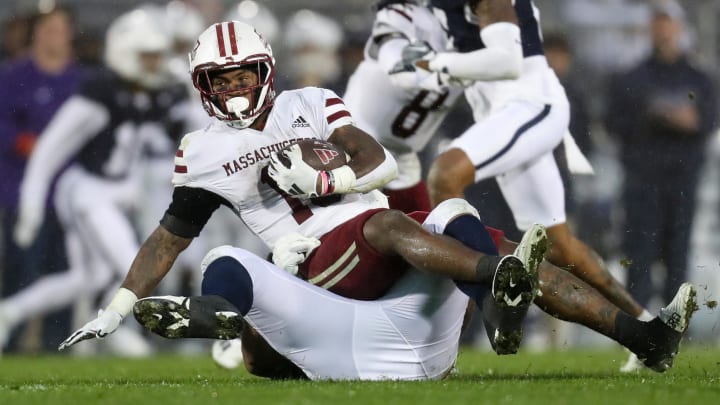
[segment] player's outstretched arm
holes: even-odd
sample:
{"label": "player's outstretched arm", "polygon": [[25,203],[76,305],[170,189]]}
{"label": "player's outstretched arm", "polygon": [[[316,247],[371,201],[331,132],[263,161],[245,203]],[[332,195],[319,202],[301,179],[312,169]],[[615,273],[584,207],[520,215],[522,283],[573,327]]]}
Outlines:
{"label": "player's outstretched arm", "polygon": [[143,244],[138,252],[124,281],[121,287],[131,290],[140,298],[148,296],[167,273],[180,253],[191,243],[192,238],[187,238],[175,235],[161,225],[156,228]]}
{"label": "player's outstretched arm", "polygon": [[18,219],[14,231],[14,237],[17,244],[23,247],[28,247],[35,239],[44,219],[45,201],[50,190],[53,178],[58,175],[65,164],[72,159],[83,146],[92,139],[109,120],[109,114],[106,108],[93,101],[80,96],[73,96],[62,104],[58,111],[38,138],[27,165],[20,188]]}
{"label": "player's outstretched arm", "polygon": [[169,270],[177,257],[189,244],[192,239],[174,235],[162,226],[158,226],[143,244],[135,258],[122,286],[105,310],[100,310],[97,318],[89,322],[69,336],[66,340],[61,343],[58,350],[62,350],[84,340],[95,338],[103,338],[116,330],[121,322],[132,310],[133,306],[138,299],[149,295]]}
{"label": "player's outstretched arm", "polygon": [[447,74],[454,78],[484,81],[505,80],[513,80],[518,78],[522,71],[523,52],[521,44],[520,30],[517,17],[512,2],[508,0],[485,0],[481,1],[471,1],[470,5],[481,29],[480,34],[485,47],[468,53],[449,52],[439,52],[434,57],[416,62],[416,66],[428,70]]}

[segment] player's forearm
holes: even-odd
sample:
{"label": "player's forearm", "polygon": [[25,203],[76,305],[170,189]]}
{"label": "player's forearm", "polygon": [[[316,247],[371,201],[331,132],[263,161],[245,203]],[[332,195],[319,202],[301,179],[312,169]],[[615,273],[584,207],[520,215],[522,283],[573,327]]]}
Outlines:
{"label": "player's forearm", "polygon": [[371,136],[353,125],[348,125],[335,130],[329,141],[335,143],[343,148],[351,158],[347,165],[334,170],[335,193],[367,192],[382,187],[396,177],[398,172],[397,164],[393,156],[389,153]]}
{"label": "player's forearm", "polygon": [[151,293],[161,280],[170,269],[177,257],[190,243],[192,239],[182,238],[171,233],[161,226],[158,226],[155,230],[142,245],[123,283],[122,287],[132,291],[138,298],[142,298],[151,294]]}
{"label": "player's forearm", "polygon": [[21,199],[21,206],[29,206],[34,201],[45,201],[48,192],[53,178],[72,157],[109,121],[109,113],[101,106],[80,96],[73,96],[63,104],[42,133],[30,157],[20,189]]}
{"label": "player's forearm", "polygon": [[520,32],[517,25],[504,22],[489,25],[480,32],[485,48],[465,53],[450,52],[437,54],[428,64],[430,70],[448,74],[454,78],[487,81],[517,79],[521,73],[523,56],[520,38]]}
{"label": "player's forearm", "polygon": [[392,155],[387,150],[383,149],[385,159],[371,170],[366,172],[365,174],[356,178],[354,183],[350,189],[354,192],[367,192],[372,190],[381,188],[397,177],[398,173],[397,163]]}

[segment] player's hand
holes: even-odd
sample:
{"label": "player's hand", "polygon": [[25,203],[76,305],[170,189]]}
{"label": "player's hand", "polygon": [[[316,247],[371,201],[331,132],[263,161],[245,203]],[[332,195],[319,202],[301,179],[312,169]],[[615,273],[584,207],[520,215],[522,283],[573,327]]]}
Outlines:
{"label": "player's hand", "polygon": [[388,72],[390,80],[396,86],[408,90],[427,90],[437,92],[445,92],[450,82],[450,78],[447,74],[436,72],[432,72],[427,69],[418,66],[418,62],[431,60],[436,54],[427,42],[423,41],[414,41],[404,47],[402,53],[402,59]]}
{"label": "player's hand", "polygon": [[434,53],[426,41],[415,41],[409,43],[403,48],[400,61],[398,61],[388,73],[391,80],[395,86],[407,89],[413,89],[418,87],[418,83],[431,74],[428,70],[418,69],[415,64],[419,60],[426,56],[434,56]]}
{"label": "player's hand", "polygon": [[325,194],[322,190],[318,190],[318,178],[320,175],[320,171],[314,169],[303,161],[300,147],[296,143],[280,152],[289,163],[289,167],[282,163],[279,158],[278,153],[272,152],[268,168],[268,174],[276,183],[281,190],[291,195],[299,197],[315,197]]}
{"label": "player's hand", "polygon": [[117,312],[110,310],[105,311],[99,310],[97,318],[87,323],[71,335],[59,345],[58,350],[61,351],[81,341],[94,338],[103,338],[112,333],[117,329],[123,317]]}
{"label": "player's hand", "polygon": [[44,218],[44,205],[38,203],[22,204],[19,215],[13,231],[13,237],[16,244],[22,248],[26,248],[32,244],[36,237]]}
{"label": "player's hand", "polygon": [[427,61],[433,59],[436,54],[430,45],[425,41],[412,41],[402,49],[402,63],[406,65],[416,66],[417,62],[423,60]]}
{"label": "player's hand", "polygon": [[320,246],[320,240],[310,237],[306,237],[294,232],[281,237],[275,244],[272,254],[272,261],[278,266],[282,268],[289,273],[293,275],[297,274],[299,264],[304,262],[313,250]]}
{"label": "player's hand", "polygon": [[436,72],[431,72],[421,69],[412,68],[414,70],[394,70],[389,73],[389,79],[394,86],[410,91],[413,90],[427,90],[441,93],[446,91],[449,84],[448,75]]}

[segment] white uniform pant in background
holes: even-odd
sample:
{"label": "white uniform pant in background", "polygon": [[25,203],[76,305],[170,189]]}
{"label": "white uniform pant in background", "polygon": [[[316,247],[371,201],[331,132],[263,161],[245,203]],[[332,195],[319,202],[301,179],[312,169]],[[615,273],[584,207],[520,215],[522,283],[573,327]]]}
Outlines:
{"label": "white uniform pant in background", "polygon": [[559,170],[553,156],[553,151],[562,140],[569,122],[569,108],[565,99],[549,104],[526,100],[517,100],[511,101],[472,126],[450,143],[449,148],[458,148],[464,151],[475,167],[475,182],[495,176],[513,214],[517,225],[522,231],[536,222],[548,227],[565,222],[564,189]]}

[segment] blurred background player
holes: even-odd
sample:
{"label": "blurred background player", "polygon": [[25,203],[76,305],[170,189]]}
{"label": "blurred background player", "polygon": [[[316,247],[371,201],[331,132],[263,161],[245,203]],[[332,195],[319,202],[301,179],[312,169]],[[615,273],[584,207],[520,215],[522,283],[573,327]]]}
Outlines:
{"label": "blurred background player", "polygon": [[243,0],[236,4],[231,5],[229,11],[225,14],[224,21],[228,21],[232,20],[241,21],[251,25],[274,47],[278,44],[278,40],[281,36],[281,30],[279,21],[274,12],[264,4],[253,0]]}
{"label": "blurred background player", "polygon": [[[72,159],[74,163],[60,175],[55,205],[63,225],[70,268],[65,272],[45,277],[18,293],[0,302],[0,333],[3,339],[9,330],[21,320],[87,297],[94,307],[94,298],[116,283],[116,279],[129,267],[138,249],[137,236],[129,215],[142,201],[137,170],[146,148],[173,146],[170,136],[176,136],[184,131],[173,109],[187,99],[185,88],[173,82],[165,62],[171,41],[163,28],[145,10],[135,9],[117,18],[107,31],[105,54],[107,69],[100,70],[86,80],[80,92],[66,101],[43,132],[31,158],[21,186],[19,219],[14,230],[15,241],[22,246],[29,245],[36,237],[45,214],[44,204],[52,178],[58,173],[66,162]],[[127,355],[145,355],[151,350],[144,340],[128,330],[115,340],[114,350]]]}
{"label": "blurred background player", "polygon": [[281,49],[292,67],[278,77],[278,90],[291,89],[311,86],[327,88],[336,91],[343,85],[339,82],[342,73],[340,59],[339,48],[343,41],[344,34],[340,25],[332,19],[320,13],[307,9],[301,9],[289,16],[286,21],[284,27],[283,40]]}
{"label": "blurred background player", "polygon": [[[481,179],[495,177],[512,211],[519,229],[526,229],[533,221],[547,226],[550,245],[547,257],[550,262],[567,269],[596,288],[626,312],[638,317],[650,316],[606,269],[598,255],[573,235],[566,222],[563,184],[553,152],[568,131],[569,105],[564,89],[544,57],[538,10],[530,0],[484,0],[469,1],[437,2],[437,6],[443,10],[458,49],[466,53],[434,52],[430,51],[416,63],[417,67],[475,82],[465,91],[477,122],[463,134],[451,142],[449,148],[437,157],[430,170],[428,182],[432,204],[462,196],[466,187]],[[476,21],[466,16],[468,8],[474,13]]]}
{"label": "blurred background player", "polygon": [[[81,68],[75,60],[72,43],[74,34],[74,22],[70,9],[55,8],[31,18],[32,41],[28,52],[5,65],[0,73],[0,163],[0,214],[2,247],[0,251],[2,275],[2,298],[11,295],[30,284],[41,275],[67,269],[62,238],[63,234],[54,209],[50,203],[53,193],[49,192],[48,202],[38,200],[38,204],[46,205],[47,214],[42,222],[38,224],[38,238],[31,244],[20,246],[11,237],[13,228],[18,219],[19,190],[27,161],[40,135],[53,115],[64,101],[76,92],[80,84],[82,75]],[[52,333],[45,333],[44,339],[58,340],[69,326],[68,316],[55,313],[52,317],[55,322],[45,322],[44,332],[60,329]],[[10,341],[8,349],[13,350],[17,345]],[[47,348],[51,347],[53,343],[47,342]],[[0,350],[4,339],[0,338]]]}
{"label": "blurred background player", "polygon": [[344,100],[356,119],[359,126],[375,137],[395,158],[398,164],[398,178],[387,184],[383,190],[389,199],[390,207],[409,213],[413,211],[428,211],[431,207],[426,185],[422,178],[423,173],[418,153],[426,147],[450,109],[461,95],[464,87],[458,85],[450,86],[440,84],[438,74],[403,66],[403,51],[411,42],[422,41],[436,51],[451,50],[452,45],[445,29],[429,8],[414,1],[398,1],[386,0],[375,4],[376,14],[371,35],[366,44],[364,58],[349,80]]}
{"label": "blurred background player", "polygon": [[[716,128],[718,103],[716,85],[709,74],[695,66],[688,54],[683,39],[685,35],[685,12],[678,2],[662,1],[653,6],[649,27],[652,46],[650,55],[636,66],[613,77],[608,88],[606,122],[608,130],[616,139],[625,175],[622,200],[625,218],[622,236],[622,251],[627,261],[627,288],[641,304],[648,306],[658,291],[661,299],[666,299],[688,276],[688,257],[691,230],[695,213],[695,199],[699,177],[704,161],[706,145],[712,130]],[[656,262],[662,263],[664,277],[654,277]],[[657,285],[657,279],[662,279],[661,285]]]}

